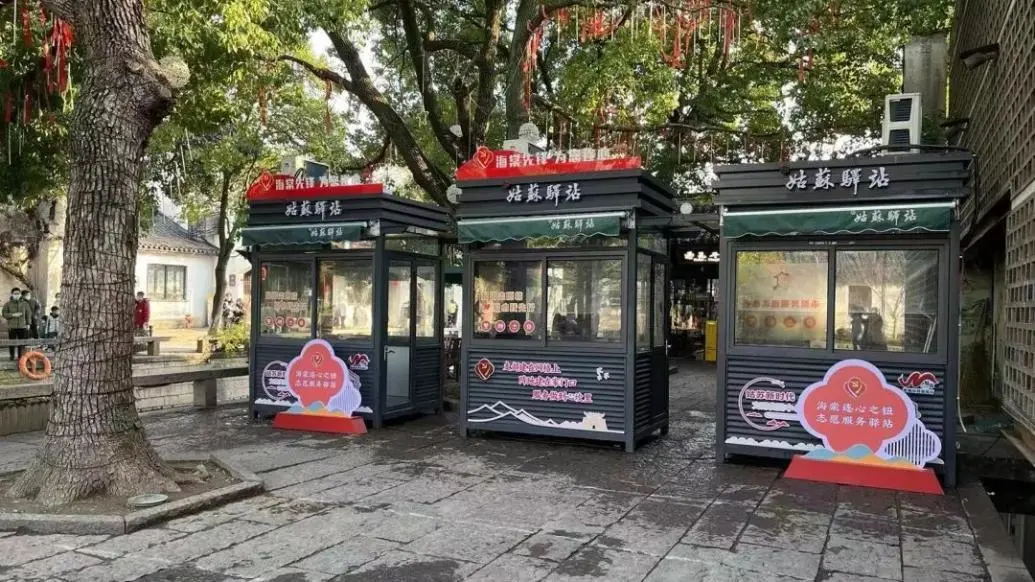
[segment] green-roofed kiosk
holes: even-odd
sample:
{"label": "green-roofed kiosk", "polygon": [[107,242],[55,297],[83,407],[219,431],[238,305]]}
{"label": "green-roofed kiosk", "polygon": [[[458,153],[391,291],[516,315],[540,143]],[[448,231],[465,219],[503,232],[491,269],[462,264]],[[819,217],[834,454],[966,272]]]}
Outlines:
{"label": "green-roofed kiosk", "polygon": [[[310,339],[327,340],[334,352],[360,380],[361,406],[356,410],[375,427],[392,418],[440,410],[442,403],[441,361],[443,300],[440,234],[449,229],[450,217],[444,209],[392,196],[379,184],[357,184],[330,176],[316,178],[263,174],[248,192],[249,215],[241,236],[253,264],[251,287],[250,399],[252,416],[272,416],[298,404],[285,380],[288,366]],[[307,387],[322,379],[298,378]]]}
{"label": "green-roofed kiosk", "polygon": [[672,193],[641,169],[639,157],[613,158],[601,150],[577,150],[560,154],[527,155],[482,149],[458,170],[457,239],[464,247],[463,305],[470,306],[461,317],[463,343],[458,375],[461,381],[461,427],[465,434],[481,431],[579,438],[618,442],[630,451],[648,435],[667,432],[669,420],[668,309],[669,263],[666,232],[671,226],[675,209]]}
{"label": "green-roofed kiosk", "polygon": [[883,471],[932,469],[948,487],[955,483],[959,315],[960,200],[970,193],[972,155],[964,151],[934,149],[898,154],[881,147],[843,159],[772,164],[719,165],[716,202],[721,206],[719,351],[717,393],[718,459],[740,456],[794,458],[791,467],[834,461],[824,467],[867,466],[859,485]]}

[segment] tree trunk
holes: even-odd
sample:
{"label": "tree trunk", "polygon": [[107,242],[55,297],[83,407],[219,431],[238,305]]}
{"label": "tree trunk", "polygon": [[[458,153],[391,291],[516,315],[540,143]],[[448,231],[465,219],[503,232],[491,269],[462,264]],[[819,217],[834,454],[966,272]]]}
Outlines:
{"label": "tree trunk", "polygon": [[233,250],[233,243],[229,239],[228,233],[231,179],[231,173],[224,170],[222,174],[222,181],[220,195],[220,202],[217,220],[218,221],[217,232],[219,252],[215,269],[215,289],[212,303],[209,332],[209,337],[214,337],[225,322],[222,317],[222,303],[223,297],[226,292],[226,274],[229,258]]}
{"label": "tree trunk", "polygon": [[147,439],[135,405],[132,380],[134,270],[138,237],[138,191],[146,145],[155,127],[172,107],[172,95],[168,82],[153,59],[141,0],[98,0],[71,3],[66,0],[47,0],[47,8],[72,21],[86,67],[71,126],[71,169],[62,283],[63,327],[46,434],[37,456],[10,492],[14,495],[33,498],[47,505],[57,505],[93,495],[127,496],[141,493],[178,490],[172,470],[165,466]]}

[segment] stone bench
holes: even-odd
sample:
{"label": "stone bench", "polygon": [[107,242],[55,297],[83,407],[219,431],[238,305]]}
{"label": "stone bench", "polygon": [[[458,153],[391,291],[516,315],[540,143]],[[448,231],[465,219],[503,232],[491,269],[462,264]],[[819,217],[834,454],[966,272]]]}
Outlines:
{"label": "stone bench", "polygon": [[[48,403],[53,390],[53,382],[37,382],[16,385],[0,386],[0,435],[44,429],[48,419]],[[183,383],[193,383],[193,403],[196,408],[211,408],[218,404],[217,390],[219,379],[247,376],[249,372],[248,365],[233,365],[227,366],[174,372],[134,375],[133,382],[134,388],[152,388]]]}

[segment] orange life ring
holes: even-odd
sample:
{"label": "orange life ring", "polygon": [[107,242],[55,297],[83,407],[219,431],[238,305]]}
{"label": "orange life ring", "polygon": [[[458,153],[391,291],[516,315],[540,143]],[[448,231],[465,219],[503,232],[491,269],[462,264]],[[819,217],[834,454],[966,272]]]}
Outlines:
{"label": "orange life ring", "polygon": [[[52,370],[52,364],[48,357],[43,353],[39,351],[26,351],[19,360],[19,371],[22,376],[32,380],[43,380],[51,376]],[[39,366],[36,362],[42,362],[42,372],[37,371]],[[32,363],[30,372],[30,362]]]}

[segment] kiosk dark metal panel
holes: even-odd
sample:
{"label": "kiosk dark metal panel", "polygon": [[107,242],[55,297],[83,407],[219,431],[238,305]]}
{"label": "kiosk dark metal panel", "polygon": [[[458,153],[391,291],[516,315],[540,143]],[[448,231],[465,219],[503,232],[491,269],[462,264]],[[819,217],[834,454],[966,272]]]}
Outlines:
{"label": "kiosk dark metal panel", "polygon": [[[469,306],[462,318],[461,426],[464,432],[487,431],[568,437],[619,442],[631,451],[645,437],[668,428],[668,255],[638,246],[641,235],[666,236],[666,227],[647,225],[648,219],[661,218],[664,225],[677,209],[671,193],[640,169],[566,172],[563,160],[544,173],[458,181],[461,193],[456,210],[458,239],[465,245],[464,306]],[[619,162],[632,166],[632,158]]]}
{"label": "kiosk dark metal panel", "polygon": [[[379,185],[323,186],[319,183],[295,190],[279,188],[290,177],[277,177],[277,188],[253,186],[249,193],[249,217],[243,232],[252,259],[251,414],[274,415],[293,402],[282,381],[285,367],[311,338],[323,338],[360,379],[363,408],[357,411],[377,426],[391,418],[441,410],[442,399],[441,349],[442,343],[442,276],[440,236],[449,229],[450,217],[444,209],[396,197],[382,191]],[[271,299],[263,296],[266,277],[280,277]]]}
{"label": "kiosk dark metal panel", "polygon": [[[815,416],[815,411],[805,412],[801,399],[806,388],[821,386],[841,364],[879,371],[881,386],[904,393],[914,409],[916,424],[868,452],[889,461],[931,466],[952,487],[956,477],[955,427],[958,372],[959,254],[958,201],[969,194],[972,158],[967,152],[950,152],[876,155],[826,161],[720,166],[716,202],[721,205],[720,271],[722,302],[719,331],[717,452],[720,460],[735,455],[787,458],[822,450],[828,455],[848,454],[816,436],[822,431],[862,430],[894,427],[889,410],[838,410]],[[863,390],[845,386],[850,404]]]}

